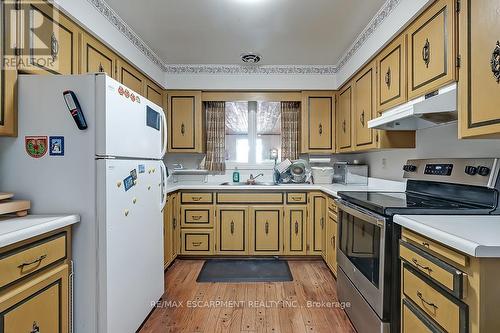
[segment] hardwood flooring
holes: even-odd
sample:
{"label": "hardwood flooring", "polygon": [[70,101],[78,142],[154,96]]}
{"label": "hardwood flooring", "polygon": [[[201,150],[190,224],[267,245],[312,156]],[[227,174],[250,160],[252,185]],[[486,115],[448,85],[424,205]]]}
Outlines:
{"label": "hardwood flooring", "polygon": [[144,333],[185,332],[207,333],[226,332],[267,332],[271,333],[310,332],[355,332],[343,309],[338,306],[336,291],[336,281],[323,261],[288,261],[295,281],[290,282],[236,283],[197,283],[196,279],[203,264],[204,260],[177,260],[166,272],[165,279],[166,291],[162,299],[139,332]]}

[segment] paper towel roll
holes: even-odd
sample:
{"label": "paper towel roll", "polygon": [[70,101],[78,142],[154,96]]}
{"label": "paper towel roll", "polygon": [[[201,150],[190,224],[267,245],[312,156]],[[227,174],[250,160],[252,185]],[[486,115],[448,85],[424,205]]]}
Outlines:
{"label": "paper towel roll", "polygon": [[331,158],[327,157],[317,157],[315,158],[310,158],[309,161],[310,164],[331,164]]}

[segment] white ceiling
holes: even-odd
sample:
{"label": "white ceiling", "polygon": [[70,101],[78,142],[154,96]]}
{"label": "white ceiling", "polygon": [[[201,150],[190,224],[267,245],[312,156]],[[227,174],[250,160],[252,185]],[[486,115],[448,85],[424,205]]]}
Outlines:
{"label": "white ceiling", "polygon": [[122,18],[167,64],[241,64],[240,54],[249,51],[257,52],[263,56],[262,65],[335,65],[341,57],[385,2],[385,0],[149,0],[105,0]]}

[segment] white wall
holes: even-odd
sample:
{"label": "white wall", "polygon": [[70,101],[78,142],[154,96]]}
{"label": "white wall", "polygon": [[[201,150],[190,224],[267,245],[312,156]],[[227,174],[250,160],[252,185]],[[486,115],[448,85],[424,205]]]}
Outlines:
{"label": "white wall", "polygon": [[54,0],[55,4],[65,13],[81,25],[90,31],[108,46],[144,72],[159,84],[164,86],[165,74],[158,66],[151,61],[120,32],[103,16],[86,0]]}

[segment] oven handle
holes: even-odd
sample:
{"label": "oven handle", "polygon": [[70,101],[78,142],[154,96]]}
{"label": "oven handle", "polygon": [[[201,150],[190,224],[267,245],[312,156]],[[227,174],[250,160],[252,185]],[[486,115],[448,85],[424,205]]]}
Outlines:
{"label": "oven handle", "polygon": [[375,215],[376,214],[368,214],[363,211],[345,203],[345,202],[341,200],[336,201],[338,209],[344,211],[349,214],[378,227],[383,227],[385,224],[386,219],[384,217]]}

